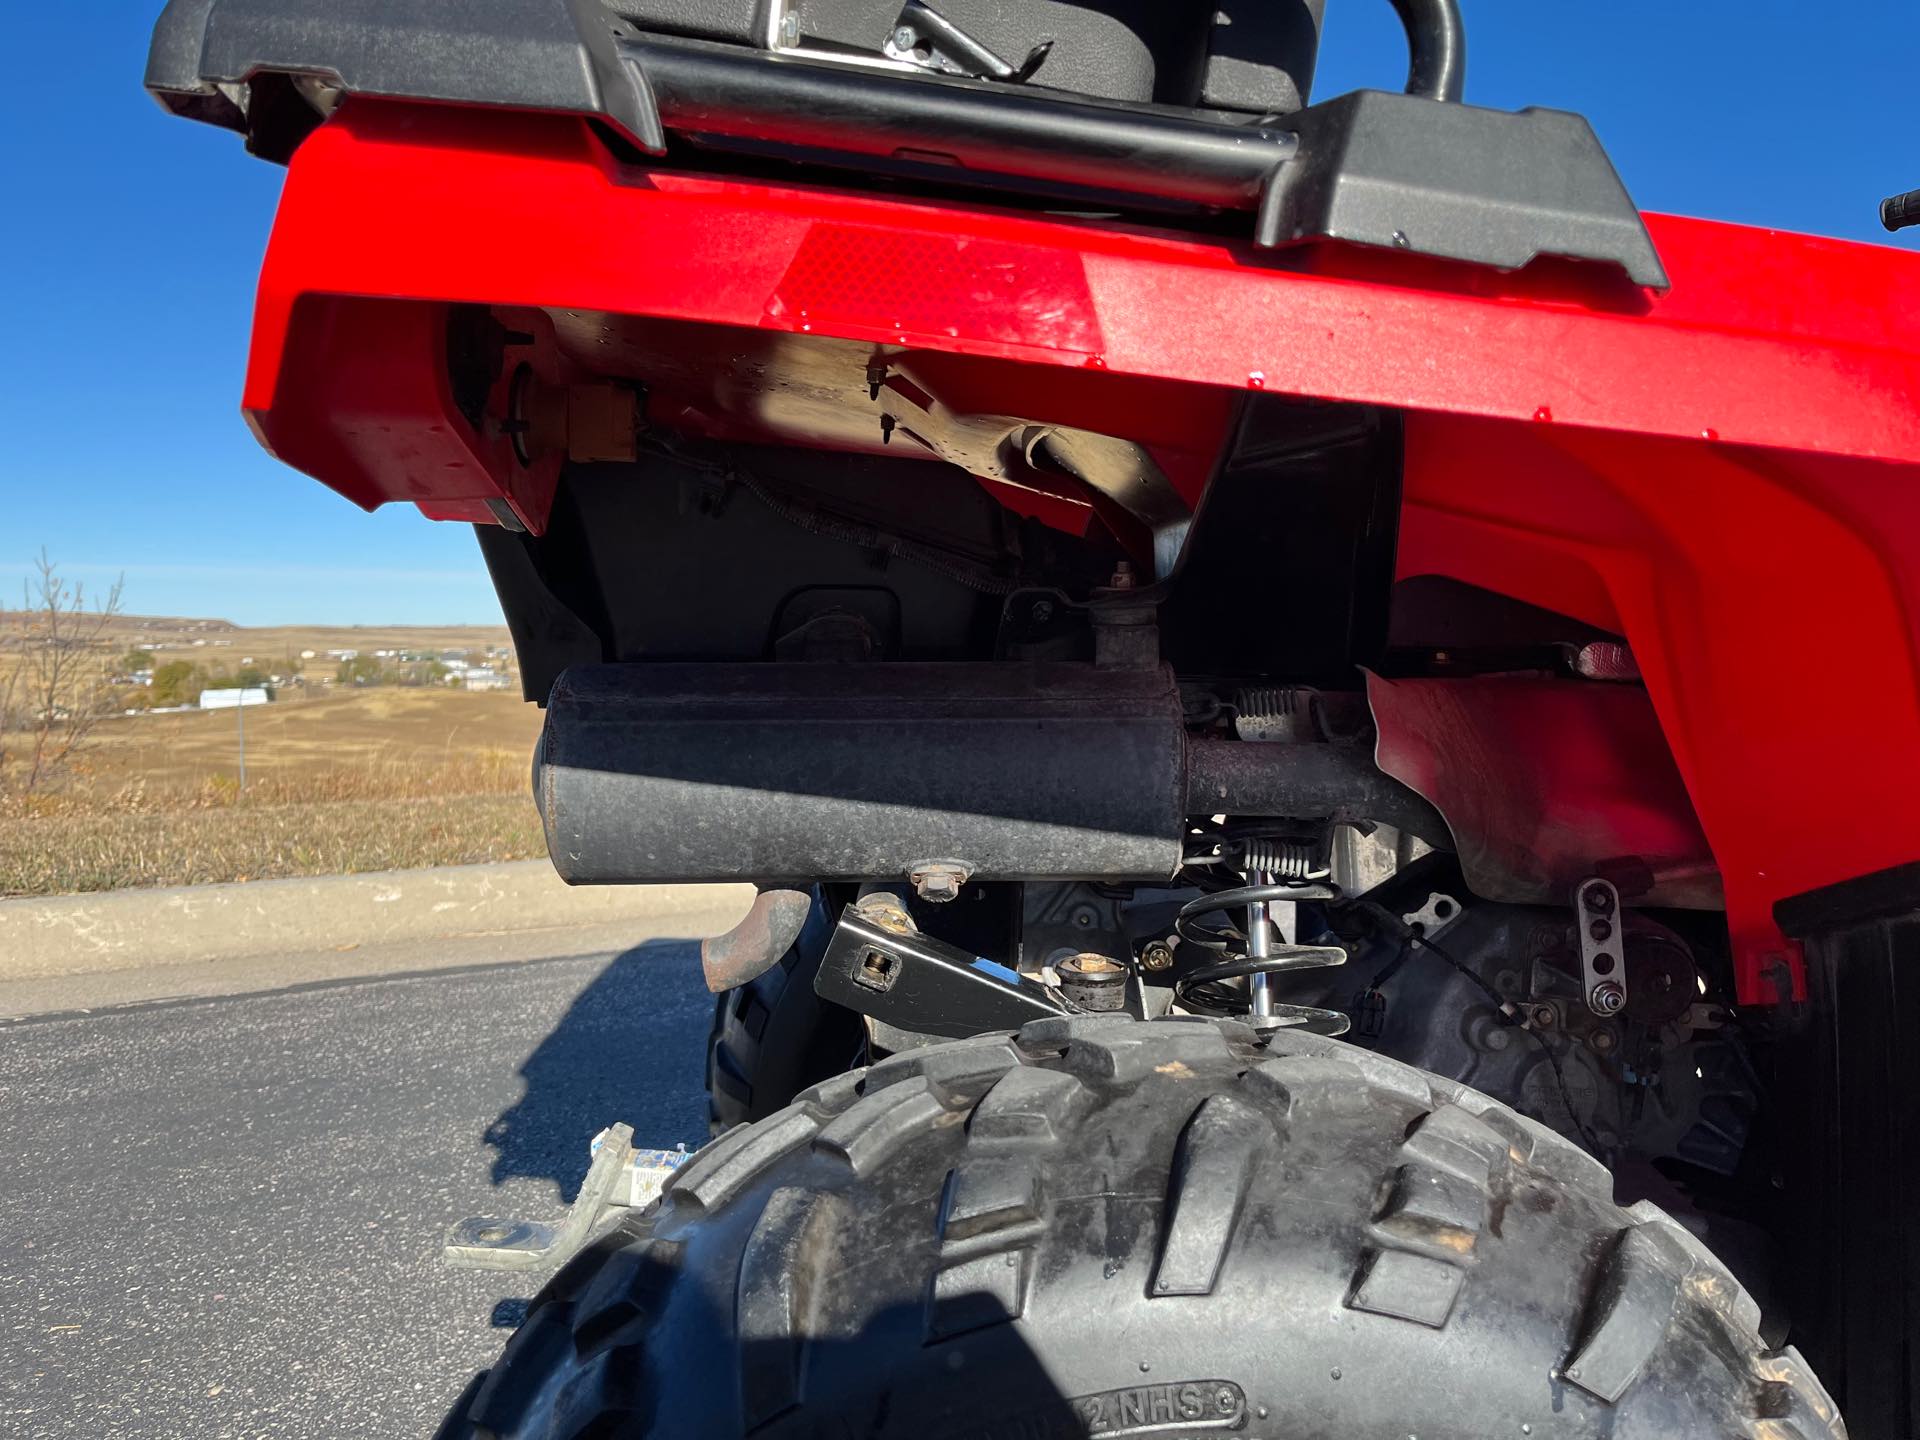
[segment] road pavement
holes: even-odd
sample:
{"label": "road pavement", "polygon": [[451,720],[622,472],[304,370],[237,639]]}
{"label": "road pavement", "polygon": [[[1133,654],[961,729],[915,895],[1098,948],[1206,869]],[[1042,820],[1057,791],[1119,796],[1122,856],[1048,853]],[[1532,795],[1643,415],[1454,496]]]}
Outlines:
{"label": "road pavement", "polygon": [[0,984],[0,1436],[102,1440],[429,1436],[467,1378],[494,1358],[537,1280],[444,1270],[436,1254],[445,1227],[465,1215],[556,1213],[586,1172],[588,1139],[607,1122],[627,1120],[641,1144],[697,1143],[705,1134],[701,1068],[711,1009],[693,943],[668,939],[580,956],[562,935],[473,941],[466,964],[399,945],[328,957],[324,979],[286,983],[304,972],[297,959],[200,970],[189,995],[115,1004],[125,994],[153,994],[123,973],[46,985]]}

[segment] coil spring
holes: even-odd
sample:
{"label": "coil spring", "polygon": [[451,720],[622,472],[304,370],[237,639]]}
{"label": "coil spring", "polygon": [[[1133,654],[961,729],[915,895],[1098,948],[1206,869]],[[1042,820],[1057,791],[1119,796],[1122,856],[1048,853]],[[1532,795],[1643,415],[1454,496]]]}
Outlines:
{"label": "coil spring", "polygon": [[1299,686],[1256,686],[1243,688],[1237,692],[1236,703],[1242,713],[1271,718],[1278,715],[1298,713],[1306,708],[1315,693],[1311,688]]}
{"label": "coil spring", "polygon": [[1235,707],[1243,723],[1265,732],[1261,738],[1282,739],[1307,739],[1312,737],[1317,692],[1307,687],[1254,687],[1240,690],[1235,698]]}
{"label": "coil spring", "polygon": [[1305,883],[1314,879],[1326,869],[1319,858],[1319,844],[1316,840],[1284,837],[1252,837],[1237,842],[1234,849],[1240,868],[1251,875],[1269,874],[1279,883]]}
{"label": "coil spring", "polygon": [[[1232,1014],[1250,1012],[1250,998],[1220,983],[1228,980],[1344,965],[1348,956],[1342,947],[1281,943],[1268,946],[1266,955],[1254,955],[1248,947],[1248,933],[1228,925],[1202,925],[1202,918],[1244,910],[1252,919],[1248,924],[1266,925],[1265,906],[1273,901],[1336,901],[1342,897],[1338,887],[1330,883],[1291,879],[1246,885],[1203,895],[1183,907],[1176,917],[1175,930],[1183,942],[1225,957],[1189,971],[1174,982],[1175,999],[1185,1008],[1203,1013]],[[1347,1014],[1326,1008],[1273,1002],[1261,1021],[1330,1036],[1343,1034],[1351,1026]]]}

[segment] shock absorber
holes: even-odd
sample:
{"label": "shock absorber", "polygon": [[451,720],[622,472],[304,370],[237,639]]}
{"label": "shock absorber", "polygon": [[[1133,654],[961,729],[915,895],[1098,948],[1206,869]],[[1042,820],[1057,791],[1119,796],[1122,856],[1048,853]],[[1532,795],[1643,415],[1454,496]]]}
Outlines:
{"label": "shock absorber", "polygon": [[[1338,1035],[1349,1029],[1349,1017],[1336,1010],[1275,1001],[1270,977],[1281,973],[1343,965],[1348,957],[1342,947],[1298,944],[1290,936],[1294,906],[1303,901],[1339,902],[1342,892],[1328,881],[1312,878],[1316,849],[1309,842],[1260,840],[1243,843],[1241,886],[1204,894],[1181,908],[1174,927],[1183,942],[1222,957],[1187,972],[1174,983],[1175,999],[1185,1008],[1205,1013],[1237,1013],[1243,1006],[1256,1025],[1300,1027],[1317,1034]],[[1273,909],[1284,906],[1286,923],[1276,940]],[[1243,978],[1247,981],[1244,995],[1224,982]],[[1237,914],[1243,920],[1241,929],[1231,923]]]}
{"label": "shock absorber", "polygon": [[[1283,881],[1289,885],[1309,883],[1315,870],[1316,848],[1313,842],[1288,838],[1254,838],[1241,844],[1242,875],[1250,885],[1270,888]],[[1289,941],[1294,923],[1293,902],[1256,900],[1247,905],[1244,928],[1249,963],[1269,962],[1274,958],[1272,947],[1276,927],[1282,944]],[[1257,1023],[1273,1019],[1272,987],[1267,969],[1250,972],[1246,979],[1250,1014]],[[1284,923],[1275,925],[1275,908],[1283,912]]]}

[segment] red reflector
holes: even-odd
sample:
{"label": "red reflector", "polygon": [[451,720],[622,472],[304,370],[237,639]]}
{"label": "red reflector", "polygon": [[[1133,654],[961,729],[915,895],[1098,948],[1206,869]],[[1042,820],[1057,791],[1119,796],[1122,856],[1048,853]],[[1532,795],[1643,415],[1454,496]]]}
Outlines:
{"label": "red reflector", "polygon": [[820,222],[811,228],[768,304],[767,315],[789,329],[863,333],[900,342],[935,337],[1089,353],[1101,350],[1100,329],[1079,255],[1058,249],[1005,241]]}

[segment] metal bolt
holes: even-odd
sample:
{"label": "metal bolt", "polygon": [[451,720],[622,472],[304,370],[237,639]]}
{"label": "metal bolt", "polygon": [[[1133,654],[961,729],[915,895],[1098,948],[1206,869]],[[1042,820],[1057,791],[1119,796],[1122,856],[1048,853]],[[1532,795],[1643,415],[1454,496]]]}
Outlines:
{"label": "metal bolt", "polygon": [[1605,1055],[1612,1053],[1617,1047],[1619,1039],[1612,1030],[1601,1028],[1594,1031],[1588,1038],[1588,1043],[1595,1053]]}
{"label": "metal bolt", "polygon": [[1625,995],[1618,983],[1607,981],[1595,986],[1589,998],[1589,1006],[1595,1014],[1610,1016],[1620,1013],[1625,1003]]}
{"label": "metal bolt", "polygon": [[1054,608],[1052,601],[1044,599],[1035,602],[1032,607],[1030,613],[1032,621],[1037,624],[1044,624],[1050,621],[1053,616]]}
{"label": "metal bolt", "polygon": [[899,27],[893,32],[892,43],[899,50],[907,51],[913,48],[918,38],[914,29],[904,25]]}
{"label": "metal bolt", "polygon": [[1582,899],[1586,909],[1593,914],[1603,916],[1610,915],[1614,907],[1614,897],[1611,888],[1603,882],[1595,882],[1587,886],[1583,892]]}
{"label": "metal bolt", "polygon": [[916,892],[920,898],[931,903],[942,903],[950,901],[957,897],[959,885],[956,877],[946,872],[934,872],[915,877]]}
{"label": "metal bolt", "polygon": [[782,19],[780,29],[780,36],[782,43],[791,46],[797,43],[799,36],[799,23],[797,13],[789,12]]}
{"label": "metal bolt", "polygon": [[928,862],[913,868],[908,877],[918,897],[928,903],[947,903],[957,898],[960,891],[969,879],[970,871],[965,867],[953,862]]}
{"label": "metal bolt", "polygon": [[1117,563],[1109,582],[1109,588],[1117,590],[1131,590],[1135,584],[1135,578],[1131,562],[1122,560]]}
{"label": "metal bolt", "polygon": [[854,904],[853,909],[864,919],[884,930],[897,934],[906,935],[915,933],[917,927],[899,898],[889,892],[879,891],[860,898]]}
{"label": "metal bolt", "polygon": [[1533,1006],[1530,1012],[1530,1017],[1535,1027],[1539,1029],[1550,1029],[1554,1027],[1557,1021],[1557,1016],[1553,1007],[1547,1003]]}
{"label": "metal bolt", "polygon": [[1163,941],[1151,941],[1143,948],[1140,958],[1142,968],[1151,972],[1163,971],[1171,967],[1174,957],[1172,947]]}

